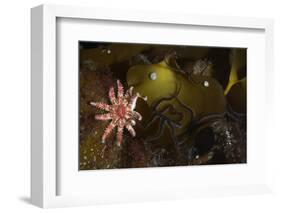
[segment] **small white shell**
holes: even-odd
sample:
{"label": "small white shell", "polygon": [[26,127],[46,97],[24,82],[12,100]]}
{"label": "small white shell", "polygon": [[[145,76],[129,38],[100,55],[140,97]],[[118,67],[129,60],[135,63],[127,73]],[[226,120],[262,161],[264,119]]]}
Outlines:
{"label": "small white shell", "polygon": [[203,85],[206,87],[209,87],[209,82],[208,81],[204,81]]}
{"label": "small white shell", "polygon": [[151,72],[149,75],[149,78],[152,80],[156,80],[157,78],[157,74],[155,72]]}

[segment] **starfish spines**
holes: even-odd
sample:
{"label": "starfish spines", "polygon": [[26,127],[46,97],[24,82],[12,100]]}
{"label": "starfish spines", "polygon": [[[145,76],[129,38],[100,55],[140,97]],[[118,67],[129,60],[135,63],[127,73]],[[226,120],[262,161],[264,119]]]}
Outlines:
{"label": "starfish spines", "polygon": [[133,87],[132,86],[126,91],[125,96],[125,98],[130,98],[133,94]]}
{"label": "starfish spines", "polygon": [[109,98],[112,104],[116,104],[116,99],[114,89],[113,87],[110,87],[109,92]]}
{"label": "starfish spines", "polygon": [[111,109],[109,105],[105,103],[99,102],[90,102],[91,105],[103,110],[110,111]]}
{"label": "starfish spines", "polygon": [[118,96],[118,100],[119,102],[122,101],[123,96],[124,92],[123,86],[119,80],[117,80],[117,86]]}
{"label": "starfish spines", "polygon": [[103,114],[95,115],[95,119],[98,120],[108,120],[112,119],[112,117],[110,113],[106,113],[108,114]]}
{"label": "starfish spines", "polygon": [[120,125],[119,127],[118,125],[117,132],[117,138],[116,136],[117,140],[117,145],[120,146],[121,146],[121,145],[123,138],[123,131],[124,125]]}
{"label": "starfish spines", "polygon": [[132,126],[129,124],[128,125],[127,123],[126,128],[130,133],[134,138],[136,135],[136,133]]}
{"label": "starfish spines", "polygon": [[102,141],[105,141],[106,139],[114,128],[115,126],[115,125],[112,121],[106,128],[102,137]]}
{"label": "starfish spines", "polygon": [[136,124],[136,120],[141,120],[142,118],[141,114],[135,111],[134,110],[136,106],[136,102],[138,98],[142,98],[139,93],[133,94],[133,87],[130,87],[124,94],[124,90],[123,86],[119,80],[117,80],[117,98],[115,94],[114,87],[110,87],[108,94],[110,101],[112,105],[109,105],[105,103],[101,103],[91,102],[91,106],[92,105],[100,109],[108,111],[109,113],[96,115],[95,118],[97,120],[111,120],[110,124],[106,128],[102,137],[102,142],[104,142],[115,127],[117,127],[116,140],[117,146],[121,146],[123,138],[123,132],[125,127],[134,138],[136,133],[132,126]]}
{"label": "starfish spines", "polygon": [[142,118],[141,114],[135,111],[133,111],[133,117],[138,120],[141,121],[142,119]]}

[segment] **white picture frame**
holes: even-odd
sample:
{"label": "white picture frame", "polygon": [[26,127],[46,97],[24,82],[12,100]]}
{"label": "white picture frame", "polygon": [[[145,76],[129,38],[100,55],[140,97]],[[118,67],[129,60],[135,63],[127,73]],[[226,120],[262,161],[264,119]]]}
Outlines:
{"label": "white picture frame", "polygon": [[[75,166],[67,170],[64,163],[67,159],[69,164],[77,165],[78,163],[69,156],[76,150],[70,147],[62,158],[60,149],[66,150],[64,144],[58,145],[58,120],[59,114],[58,105],[63,94],[57,95],[62,79],[66,79],[63,73],[59,79],[57,72],[60,68],[60,58],[63,62],[63,57],[59,57],[58,50],[64,53],[66,49],[60,49],[60,32],[69,33],[69,41],[76,40],[83,36],[85,26],[82,22],[99,21],[99,27],[107,22],[116,27],[133,27],[140,24],[142,28],[152,25],[164,31],[170,28],[180,27],[180,31],[186,27],[194,27],[194,36],[197,40],[190,38],[189,44],[204,45],[197,29],[208,31],[210,36],[209,41],[211,46],[216,46],[218,41],[217,33],[228,35],[228,40],[221,37],[219,45],[231,45],[246,47],[251,46],[249,56],[249,70],[254,69],[258,70],[256,75],[248,75],[252,80],[249,84],[249,105],[247,110],[251,112],[249,116],[249,131],[253,133],[260,130],[254,118],[266,107],[271,108],[272,101],[270,91],[273,86],[270,82],[273,77],[273,21],[269,19],[206,16],[200,15],[154,13],[146,11],[126,11],[96,8],[90,8],[67,6],[42,5],[31,9],[31,25],[32,83],[32,108],[31,185],[31,199],[32,203],[43,208],[82,205],[89,205],[102,203],[133,202],[148,200],[180,199],[189,197],[262,193],[271,191],[270,152],[271,133],[270,110],[267,115],[260,118],[265,125],[266,130],[257,137],[253,134],[249,134],[250,145],[255,140],[257,145],[251,146],[247,153],[250,157],[250,161],[244,166],[208,166],[188,168],[184,167],[169,168],[129,169],[104,172],[96,171],[79,173],[78,169],[74,171]],[[114,35],[109,35],[104,39],[125,42],[129,39],[118,33]],[[109,187],[102,187],[104,181],[113,177],[120,185],[116,184]],[[229,176],[238,173],[242,178],[236,177],[225,181],[216,178]],[[83,26],[79,30],[80,34],[74,32],[71,21],[78,20],[76,27]],[[128,42],[141,41],[142,37],[136,37],[132,31]],[[200,175],[210,174],[205,184],[199,183]],[[145,42],[155,42],[156,36],[148,37],[143,38]],[[235,42],[235,36],[239,36],[240,31],[247,33],[243,36]],[[190,177],[192,184],[183,184],[186,177]],[[174,43],[181,44],[185,41],[178,37]],[[88,186],[92,179],[99,184]],[[68,50],[73,51],[70,43],[64,43],[69,46]],[[145,185],[145,181],[152,180],[152,184]],[[157,176],[164,177],[156,183]],[[68,77],[70,81],[75,81],[75,77]],[[258,60],[257,64],[252,63],[256,57]],[[259,107],[253,108],[254,103],[258,103]],[[139,181],[134,186],[132,179]],[[90,193],[95,186],[96,192]],[[103,32],[102,37],[107,32],[104,28]],[[256,47],[261,52],[255,52]],[[248,41],[243,43],[243,38]],[[262,164],[257,165],[256,161]],[[259,92],[259,97],[255,94]],[[77,160],[77,156],[72,157]]]}

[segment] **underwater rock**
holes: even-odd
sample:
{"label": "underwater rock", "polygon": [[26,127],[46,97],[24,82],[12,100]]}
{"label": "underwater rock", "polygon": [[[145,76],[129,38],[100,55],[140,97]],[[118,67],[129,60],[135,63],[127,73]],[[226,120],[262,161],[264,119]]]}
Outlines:
{"label": "underwater rock", "polygon": [[135,138],[131,139],[130,137],[130,141],[126,140],[129,143],[126,143],[126,147],[124,148],[122,153],[123,163],[122,167],[125,168],[139,168],[146,167],[150,166],[150,157],[151,153],[146,149],[144,139],[140,138]]}
{"label": "underwater rock", "polygon": [[196,75],[209,76],[209,77],[213,76],[213,72],[214,72],[212,68],[213,66],[212,62],[206,59],[200,59],[198,60],[197,60],[194,64],[192,68],[192,74]]}
{"label": "underwater rock", "polygon": [[80,142],[79,146],[80,152],[80,169],[83,170],[93,169],[118,168],[121,162],[121,149],[115,146],[115,138],[111,136],[108,140],[106,144],[101,144],[101,139],[103,131],[108,124],[103,122],[99,122],[95,120],[95,115],[101,112],[101,110],[96,109],[91,106],[90,103],[93,100],[102,100],[107,102],[107,90],[116,80],[113,76],[106,72],[94,72],[87,70],[81,70],[80,73]]}
{"label": "underwater rock", "polygon": [[[230,121],[226,119],[222,119],[215,122],[211,125],[213,129],[215,135],[216,145],[216,150],[214,150],[218,153],[221,153],[222,156],[224,156],[225,162],[223,163],[246,163],[246,133],[244,123],[241,119],[241,123],[236,123],[232,121]],[[218,162],[214,161],[213,163],[217,164],[223,162]]]}

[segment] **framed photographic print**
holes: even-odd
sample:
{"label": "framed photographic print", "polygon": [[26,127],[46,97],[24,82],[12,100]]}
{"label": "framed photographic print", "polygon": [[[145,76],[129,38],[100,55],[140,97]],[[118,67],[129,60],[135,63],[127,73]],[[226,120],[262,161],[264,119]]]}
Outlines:
{"label": "framed photographic print", "polygon": [[43,207],[85,205],[101,203],[136,202],[147,200],[160,200],[213,195],[224,195],[262,193],[270,191],[270,167],[268,159],[268,152],[270,145],[270,117],[265,112],[265,106],[269,112],[271,105],[269,79],[272,78],[273,28],[272,20],[266,19],[206,16],[193,16],[186,14],[165,14],[142,11],[107,11],[97,8],[90,8],[44,5],[32,9],[32,163],[31,197],[34,204]]}

